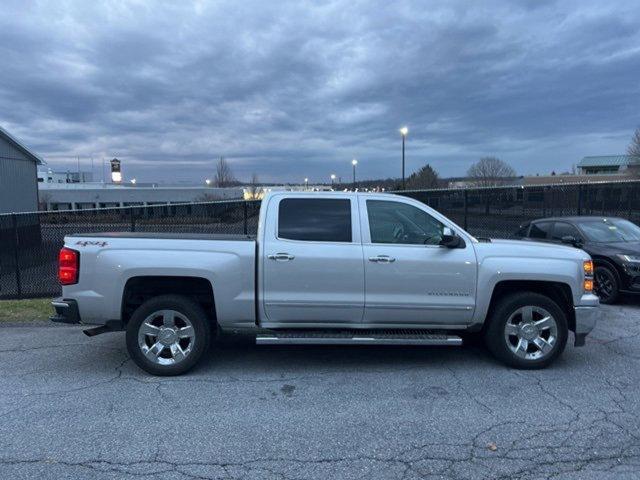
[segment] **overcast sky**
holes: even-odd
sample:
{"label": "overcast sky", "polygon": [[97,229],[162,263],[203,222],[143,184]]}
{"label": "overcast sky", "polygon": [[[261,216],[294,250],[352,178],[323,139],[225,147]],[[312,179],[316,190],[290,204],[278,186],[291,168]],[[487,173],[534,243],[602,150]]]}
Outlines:
{"label": "overcast sky", "polygon": [[492,154],[510,163],[521,174],[569,170],[584,155],[623,154],[634,129],[640,125],[640,3],[636,1],[418,1],[413,2],[365,1],[194,1],[25,2],[4,0],[0,17],[0,124],[46,159],[53,169],[76,169],[76,156],[80,156],[83,169],[90,169],[91,155],[98,175],[102,159],[121,158],[125,176],[143,181],[200,181],[213,174],[216,157],[226,156],[238,178],[247,180],[254,171],[262,181],[327,181],[331,173],[350,179],[352,158],[357,158],[359,178],[400,176],[400,136],[397,129],[406,124],[410,129],[407,146],[408,171],[430,162],[442,176],[462,176],[473,161]]}

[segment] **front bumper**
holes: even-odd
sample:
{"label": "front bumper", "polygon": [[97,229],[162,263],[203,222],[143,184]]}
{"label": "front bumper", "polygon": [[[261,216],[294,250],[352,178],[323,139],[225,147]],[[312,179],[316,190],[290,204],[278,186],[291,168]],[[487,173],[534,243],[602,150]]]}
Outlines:
{"label": "front bumper", "polygon": [[598,319],[601,315],[600,307],[596,305],[597,306],[578,306],[574,307],[575,313],[575,332],[574,330],[575,337],[574,346],[584,346],[586,337],[593,329]]}
{"label": "front bumper", "polygon": [[81,323],[77,302],[74,300],[60,298],[56,298],[51,303],[55,310],[55,315],[50,316],[50,320],[57,323],[77,324]]}

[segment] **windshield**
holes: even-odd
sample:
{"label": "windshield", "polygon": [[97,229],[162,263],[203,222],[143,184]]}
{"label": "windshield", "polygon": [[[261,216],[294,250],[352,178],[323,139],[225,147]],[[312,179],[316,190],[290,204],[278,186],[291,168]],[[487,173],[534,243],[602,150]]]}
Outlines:
{"label": "windshield", "polygon": [[589,241],[596,242],[627,242],[640,241],[640,227],[627,220],[615,219],[604,219],[600,220],[582,221],[577,223]]}

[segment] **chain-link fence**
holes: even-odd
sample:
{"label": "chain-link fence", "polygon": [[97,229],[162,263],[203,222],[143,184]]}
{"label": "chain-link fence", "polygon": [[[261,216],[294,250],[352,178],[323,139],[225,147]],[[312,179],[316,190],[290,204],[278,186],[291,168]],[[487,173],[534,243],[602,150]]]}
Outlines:
{"label": "chain-link fence", "polygon": [[[256,234],[260,201],[219,201],[215,202],[146,206],[69,211],[61,211],[0,215],[0,299],[54,296],[61,292],[56,279],[58,253],[65,235],[114,231]],[[533,219],[553,216],[586,215],[619,216],[640,223],[640,181],[603,183],[542,186],[433,190],[396,192],[422,201],[450,218],[472,234],[479,237],[510,238],[522,223]]]}
{"label": "chain-link fence", "polygon": [[640,222],[640,181],[623,181],[617,182],[536,186],[433,190],[397,192],[421,201],[447,216],[472,234],[479,237],[510,238],[520,225],[530,220],[547,217],[586,215],[614,216],[626,218],[636,223]]}
{"label": "chain-link fence", "polygon": [[214,202],[66,211],[57,211],[0,215],[0,299],[52,296],[59,294],[60,289],[57,283],[57,257],[65,236],[77,233],[120,231],[193,233],[256,234],[260,201],[220,201]]}

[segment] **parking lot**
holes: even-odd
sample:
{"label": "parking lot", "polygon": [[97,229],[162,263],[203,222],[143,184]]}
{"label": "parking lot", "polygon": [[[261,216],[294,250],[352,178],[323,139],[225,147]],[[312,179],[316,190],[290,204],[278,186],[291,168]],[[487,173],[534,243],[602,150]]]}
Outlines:
{"label": "parking lot", "polygon": [[563,357],[547,371],[510,371],[489,357],[482,348],[360,347],[257,347],[247,339],[227,339],[200,368],[181,378],[154,378],[142,372],[128,359],[122,333],[86,338],[78,327],[42,326],[0,326],[0,478],[191,479],[464,478],[542,478],[603,479],[640,478],[640,306],[637,302],[604,308],[604,318],[581,349],[568,346]]}

